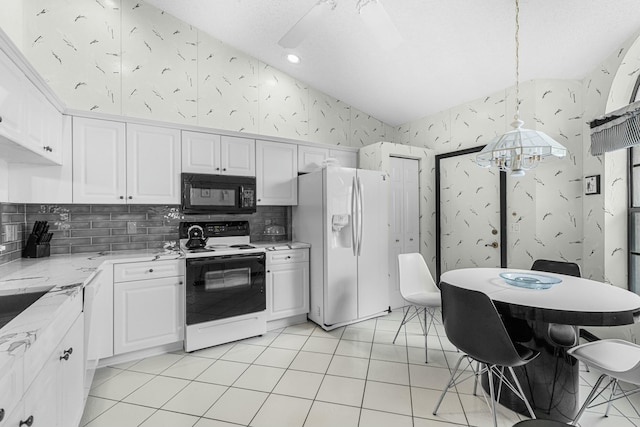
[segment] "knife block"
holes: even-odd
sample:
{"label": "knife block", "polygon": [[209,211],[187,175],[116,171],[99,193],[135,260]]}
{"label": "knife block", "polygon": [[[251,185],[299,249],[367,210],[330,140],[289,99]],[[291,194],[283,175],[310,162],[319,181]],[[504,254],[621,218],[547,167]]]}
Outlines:
{"label": "knife block", "polygon": [[36,243],[36,238],[32,233],[28,239],[24,249],[23,248],[22,257],[25,258],[39,258],[46,257],[50,256],[50,245],[48,242],[39,244]]}

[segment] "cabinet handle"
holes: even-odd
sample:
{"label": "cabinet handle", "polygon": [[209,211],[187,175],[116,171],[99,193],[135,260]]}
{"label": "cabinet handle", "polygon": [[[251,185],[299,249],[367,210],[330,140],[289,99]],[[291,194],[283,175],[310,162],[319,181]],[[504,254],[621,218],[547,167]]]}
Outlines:
{"label": "cabinet handle", "polygon": [[224,168],[223,167],[223,171],[226,171],[228,169]]}
{"label": "cabinet handle", "polygon": [[397,243],[401,241],[398,239],[395,240],[396,244]]}
{"label": "cabinet handle", "polygon": [[408,240],[412,241],[415,239],[411,238]]}
{"label": "cabinet handle", "polygon": [[257,202],[261,202],[261,199],[257,199]]}
{"label": "cabinet handle", "polygon": [[132,199],[132,196],[128,196],[128,199]]}
{"label": "cabinet handle", "polygon": [[152,268],[148,270],[149,273],[153,273],[154,270]]}
{"label": "cabinet handle", "polygon": [[124,196],[119,196],[119,199],[122,199],[120,200],[124,199]]}
{"label": "cabinet handle", "polygon": [[21,420],[19,424],[20,427],[24,425],[31,427],[32,426],[34,421],[34,417],[31,415],[24,421]]}
{"label": "cabinet handle", "polygon": [[54,150],[49,146],[44,146],[43,149],[48,152],[52,152]]}
{"label": "cabinet handle", "polygon": [[183,281],[179,281],[178,283],[179,285],[183,285]]}
{"label": "cabinet handle", "polygon": [[286,259],[291,259],[291,256],[286,256]]}
{"label": "cabinet handle", "polygon": [[218,167],[214,170],[218,171],[221,169]]}
{"label": "cabinet handle", "polygon": [[59,360],[69,360],[70,355],[73,353],[73,347],[68,348],[70,349],[64,350],[63,356],[61,356],[60,355]]}
{"label": "cabinet handle", "polygon": [[267,273],[270,273],[270,270],[267,270]]}
{"label": "cabinet handle", "polygon": [[0,408],[0,422],[4,419],[5,415],[5,411],[4,408]]}
{"label": "cabinet handle", "polygon": [[0,123],[1,123],[3,119],[2,120],[2,116],[0,116]]}

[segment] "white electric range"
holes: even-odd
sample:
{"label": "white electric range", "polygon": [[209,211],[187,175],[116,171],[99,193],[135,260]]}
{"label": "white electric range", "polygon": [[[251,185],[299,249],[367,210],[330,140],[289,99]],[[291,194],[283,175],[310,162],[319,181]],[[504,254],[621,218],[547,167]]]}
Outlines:
{"label": "white electric range", "polygon": [[265,249],[250,245],[250,230],[248,221],[225,221],[221,222],[182,222],[179,227],[180,245],[185,257],[185,332],[184,349],[188,352],[253,336],[264,334],[266,330],[265,257]]}

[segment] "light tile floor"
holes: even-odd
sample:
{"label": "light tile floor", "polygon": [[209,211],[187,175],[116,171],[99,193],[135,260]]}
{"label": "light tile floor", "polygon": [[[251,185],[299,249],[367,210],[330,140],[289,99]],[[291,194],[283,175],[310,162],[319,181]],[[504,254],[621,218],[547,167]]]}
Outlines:
{"label": "light tile floor", "polygon": [[[386,316],[327,332],[310,322],[270,332],[261,336],[190,353],[176,352],[97,370],[80,426],[95,427],[229,427],[234,426],[273,427],[402,427],[491,426],[491,416],[482,394],[474,397],[472,381],[447,394],[437,416],[432,415],[432,411],[453,366],[460,355],[447,339],[440,325],[428,336],[429,364],[424,364],[424,339],[417,321],[402,330],[395,345],[391,342],[403,316],[399,310]],[[603,405],[585,413],[580,422],[581,427],[640,426],[640,396],[634,399],[617,401],[608,418],[603,417]],[[499,425],[506,427],[525,418],[499,405]],[[599,374],[581,370],[581,395],[585,396]]]}

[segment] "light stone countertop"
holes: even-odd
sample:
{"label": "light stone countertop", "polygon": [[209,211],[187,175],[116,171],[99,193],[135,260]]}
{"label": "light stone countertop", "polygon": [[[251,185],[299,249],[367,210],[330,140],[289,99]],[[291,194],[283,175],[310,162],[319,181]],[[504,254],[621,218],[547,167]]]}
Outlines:
{"label": "light stone countertop", "polygon": [[[24,258],[0,266],[0,298],[4,295],[42,291],[51,288],[48,292],[0,329],[0,378],[8,371],[18,357],[23,355],[60,313],[63,313],[73,299],[82,297],[81,291],[84,285],[89,283],[100,267],[114,263],[177,259],[182,257],[181,252],[171,251],[152,250],[150,251],[126,251],[114,253],[95,253],[68,255],[55,255],[47,258],[29,259]],[[59,331],[62,337],[66,331]]]}
{"label": "light stone countertop", "polygon": [[[13,364],[38,338],[42,333],[65,308],[70,301],[77,297],[82,297],[80,292],[85,285],[89,283],[99,269],[112,264],[127,262],[142,262],[160,260],[169,260],[183,258],[183,254],[178,251],[149,250],[141,251],[104,252],[67,255],[55,255],[50,257],[32,259],[22,258],[0,266],[0,298],[4,295],[50,290],[29,307],[0,329],[0,379]],[[251,242],[255,246],[270,251],[309,248],[309,243],[287,242]],[[62,337],[66,331],[60,331]]]}

